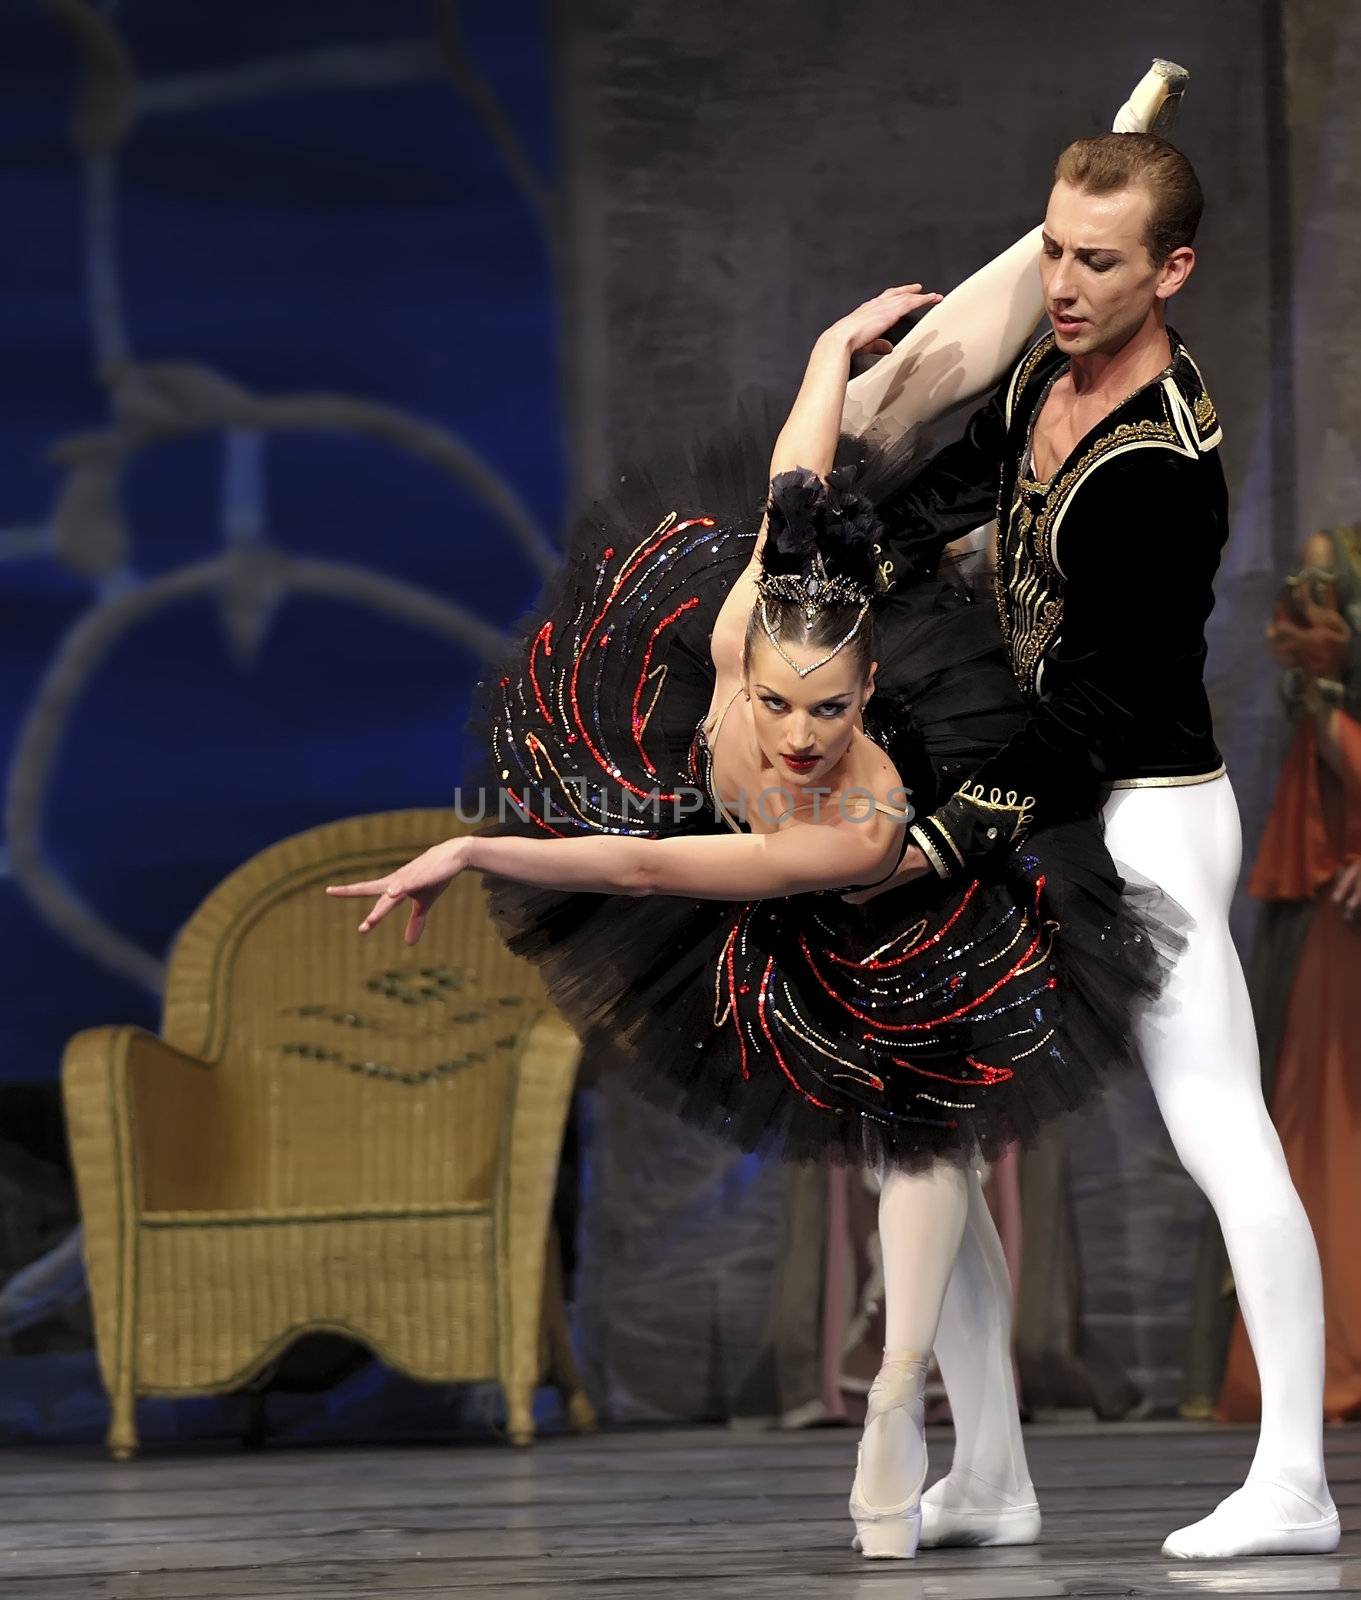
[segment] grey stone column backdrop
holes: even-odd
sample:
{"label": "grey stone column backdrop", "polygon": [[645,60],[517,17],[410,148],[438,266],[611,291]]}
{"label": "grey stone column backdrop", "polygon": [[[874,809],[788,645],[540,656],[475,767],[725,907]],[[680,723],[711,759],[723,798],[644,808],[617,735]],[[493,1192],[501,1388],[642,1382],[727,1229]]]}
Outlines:
{"label": "grey stone column backdrop", "polygon": [[[1291,6],[1288,42],[1275,6],[1233,0],[1127,5],[978,3],[926,9],[880,0],[847,5],[626,1],[559,7],[556,64],[568,222],[565,391],[581,494],[602,481],[615,463],[724,423],[735,395],[755,383],[792,397],[810,341],[829,320],[886,284],[916,279],[945,290],[1041,218],[1054,157],[1069,139],[1102,130],[1154,55],[1181,60],[1194,75],[1176,138],[1198,167],[1209,198],[1196,274],[1173,319],[1197,355],[1222,414],[1235,521],[1213,624],[1211,674],[1220,727],[1252,847],[1264,815],[1280,747],[1270,666],[1259,644],[1271,592],[1305,525],[1326,516],[1355,515],[1356,334],[1344,369],[1336,350],[1357,295],[1339,265],[1356,254],[1356,18],[1324,0]],[[594,1099],[579,1311],[593,1386],[615,1418],[721,1416],[758,1353],[785,1195],[781,1175],[733,1158],[606,1088]],[[1175,1401],[1185,1326],[1184,1302],[1202,1204],[1175,1161],[1145,1085],[1135,1084],[1083,1130],[1075,1176],[1091,1323],[1154,1403]],[[1297,239],[1313,299],[1292,328],[1288,315]],[[1296,469],[1312,483],[1324,462],[1343,488],[1296,493]],[[1243,905],[1237,931],[1248,937],[1252,911]]]}

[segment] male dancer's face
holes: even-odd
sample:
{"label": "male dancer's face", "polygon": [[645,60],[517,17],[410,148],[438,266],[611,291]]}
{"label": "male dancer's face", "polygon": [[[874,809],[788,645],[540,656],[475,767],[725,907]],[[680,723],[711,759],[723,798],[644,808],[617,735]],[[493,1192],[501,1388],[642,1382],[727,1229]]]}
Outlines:
{"label": "male dancer's face", "polygon": [[1188,246],[1175,251],[1159,266],[1151,260],[1145,242],[1152,199],[1147,189],[1139,184],[1105,194],[1093,194],[1060,180],[1052,190],[1043,227],[1042,282],[1047,310],[1060,349],[1069,356],[1114,355],[1151,320],[1158,321],[1164,301],[1178,290],[1194,264],[1194,253]]}

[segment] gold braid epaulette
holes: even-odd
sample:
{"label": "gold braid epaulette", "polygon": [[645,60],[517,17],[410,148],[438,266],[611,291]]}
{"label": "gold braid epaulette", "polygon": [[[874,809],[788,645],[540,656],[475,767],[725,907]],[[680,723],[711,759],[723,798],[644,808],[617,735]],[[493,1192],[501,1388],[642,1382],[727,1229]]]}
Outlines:
{"label": "gold braid epaulette", "polygon": [[939,877],[948,879],[973,870],[973,863],[1011,847],[1033,821],[1036,797],[967,780],[942,806],[910,827],[910,833]]}
{"label": "gold braid epaulette", "polygon": [[1008,813],[1014,818],[1008,840],[1015,840],[1019,835],[1033,820],[1036,801],[1034,796],[1020,798],[1017,790],[1009,790],[1005,793],[997,786],[987,791],[982,783],[965,781],[956,792],[957,797],[989,813]]}

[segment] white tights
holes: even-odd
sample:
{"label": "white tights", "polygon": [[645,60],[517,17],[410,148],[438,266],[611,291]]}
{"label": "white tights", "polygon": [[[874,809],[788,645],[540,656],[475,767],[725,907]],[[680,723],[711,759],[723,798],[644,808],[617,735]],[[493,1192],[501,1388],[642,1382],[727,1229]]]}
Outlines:
{"label": "white tights", "polygon": [[[1105,808],[1106,842],[1118,866],[1165,889],[1195,920],[1164,995],[1140,1022],[1139,1041],[1149,1079],[1180,1160],[1208,1198],[1222,1226],[1244,1319],[1259,1369],[1263,1403],[1262,1426],[1250,1477],[1272,1481],[1324,1508],[1329,1505],[1322,1456],[1323,1319],[1320,1270],[1314,1240],[1263,1101],[1256,1039],[1247,990],[1228,926],[1228,909],[1240,864],[1241,836],[1237,805],[1227,776],[1196,786],[1118,790]],[[991,1489],[999,1502],[1028,1498],[1030,1488],[1010,1384],[1009,1287],[993,1227],[982,1200],[971,1208],[945,1301],[936,1348],[955,1419],[956,1447],[950,1479],[951,1503],[974,1503]],[[901,1242],[881,1238],[886,1268]],[[911,1226],[932,1229],[929,1218]]]}
{"label": "white tights", "polygon": [[1162,1000],[1144,1017],[1138,1039],[1150,1082],[1179,1159],[1208,1199],[1223,1230],[1244,1321],[1258,1366],[1262,1393],[1262,1426],[1250,1476],[1276,1479],[1312,1500],[1327,1502],[1322,1455],[1324,1336],[1321,1276],[1316,1245],[1263,1099],[1257,1042],[1247,988],[1229,930],[1228,913],[1242,857],[1239,813],[1229,779],[1224,776],[1203,785],[1116,791],[1104,810],[1107,843],[1116,864],[1159,885],[1194,918],[1195,925]]}
{"label": "white tights", "polygon": [[954,406],[986,396],[1019,358],[1045,309],[1038,270],[1042,250],[1041,231],[1038,226],[961,284],[930,310],[892,351],[848,384],[842,419],[842,432],[859,434],[871,429],[895,438],[922,424],[930,424]]}
{"label": "white tights", "polygon": [[[878,1227],[885,1278],[885,1361],[928,1357],[934,1348],[951,1403],[957,1438],[952,1470],[956,1505],[974,1499],[967,1486],[976,1475],[1008,1498],[1028,1499],[1029,1485],[1019,1419],[1011,1350],[1012,1287],[1003,1248],[978,1173],[943,1164],[923,1174],[887,1173],[882,1180]],[[867,1477],[866,1498],[891,1503],[897,1499],[896,1463],[867,1456],[866,1464],[878,1466],[883,1485]]]}
{"label": "white tights", "polygon": [[[965,1230],[972,1188],[979,1188],[973,1176],[954,1164],[941,1163],[918,1174],[893,1171],[881,1175],[879,1224],[884,1276],[885,1343],[884,1364],[878,1383],[893,1386],[896,1375],[921,1374],[930,1358],[946,1291]],[[892,1504],[902,1499],[902,1486],[920,1480],[925,1473],[924,1439],[901,1413],[879,1430],[875,1448],[862,1454],[861,1489],[870,1504]]]}

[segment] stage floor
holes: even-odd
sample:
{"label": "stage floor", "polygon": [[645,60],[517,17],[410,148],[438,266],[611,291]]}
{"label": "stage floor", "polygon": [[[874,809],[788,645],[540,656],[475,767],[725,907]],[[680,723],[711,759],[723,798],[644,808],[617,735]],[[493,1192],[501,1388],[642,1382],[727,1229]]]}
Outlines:
{"label": "stage floor", "polygon": [[[1037,1427],[1029,1432],[1030,1456],[1045,1515],[1043,1542],[1024,1550],[923,1552],[915,1562],[866,1562],[850,1551],[846,1500],[857,1435],[849,1429],[780,1434],[716,1429],[622,1431],[585,1439],[550,1437],[528,1452],[494,1444],[155,1452],[127,1466],[110,1465],[91,1451],[12,1449],[0,1453],[0,1592],[6,1600],[200,1600],[282,1600],[381,1597],[553,1596],[570,1591],[625,1600],[683,1595],[725,1600],[866,1600],[988,1600],[992,1597],[1361,1594],[1361,1427],[1329,1431],[1331,1479],[1347,1532],[1339,1555],[1203,1564],[1168,1562],[1157,1553],[1164,1532],[1210,1508],[1242,1476],[1252,1443],[1246,1431],[1166,1425]],[[932,1435],[936,1460],[948,1458],[949,1435]]]}

